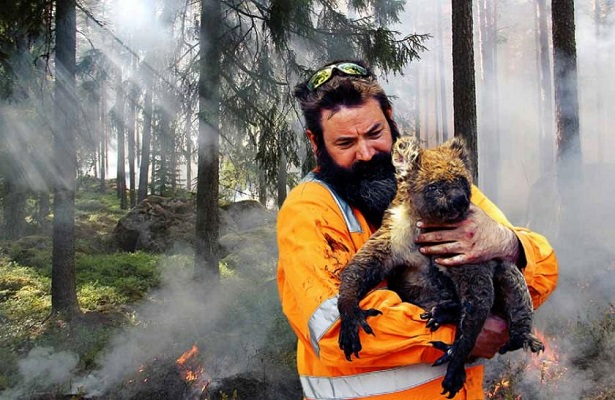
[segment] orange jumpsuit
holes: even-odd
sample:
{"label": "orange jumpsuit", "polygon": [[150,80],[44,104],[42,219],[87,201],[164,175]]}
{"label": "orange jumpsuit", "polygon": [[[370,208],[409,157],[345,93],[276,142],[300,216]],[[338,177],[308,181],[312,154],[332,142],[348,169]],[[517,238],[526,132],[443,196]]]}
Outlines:
{"label": "orange jumpsuit", "polygon": [[[357,360],[347,361],[338,345],[339,329],[337,303],[340,272],[373,232],[359,211],[352,208],[325,185],[311,175],[291,191],[278,214],[277,233],[279,256],[277,279],[283,310],[298,338],[297,353],[297,365],[305,399],[326,399],[431,400],[443,398],[441,382],[446,366],[434,367],[430,364],[443,354],[431,346],[430,341],[453,342],[455,326],[442,326],[433,333],[425,327],[425,321],[418,316],[424,311],[413,304],[402,302],[397,294],[384,288],[372,291],[361,302],[362,308],[378,308],[383,314],[368,320],[375,333],[375,337],[361,332],[362,349]],[[555,253],[545,238],[524,228],[513,227],[500,210],[473,186],[472,201],[494,219],[514,230],[522,245],[527,262],[524,273],[536,309],[556,287],[558,269]],[[483,366],[472,364],[466,368],[467,382],[454,399],[483,399]]]}

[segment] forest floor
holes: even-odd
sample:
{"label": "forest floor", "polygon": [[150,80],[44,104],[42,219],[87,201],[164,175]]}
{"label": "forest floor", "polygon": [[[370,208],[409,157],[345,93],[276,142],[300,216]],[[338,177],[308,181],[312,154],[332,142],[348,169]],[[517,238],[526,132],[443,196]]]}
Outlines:
{"label": "forest floor", "polygon": [[100,193],[95,182],[86,181],[76,195],[76,273],[78,301],[83,314],[71,323],[50,317],[51,303],[51,234],[32,226],[28,236],[14,242],[0,241],[0,400],[25,399],[97,398],[112,399],[238,399],[252,391],[250,398],[270,398],[271,393],[286,393],[289,400],[300,397],[298,379],[294,370],[294,335],[282,317],[272,273],[256,282],[251,275],[248,283],[226,264],[222,266],[221,293],[211,300],[192,279],[193,259],[191,254],[155,254],[144,252],[120,252],[113,246],[112,233],[118,221],[126,212],[120,209],[112,182],[105,193]]}

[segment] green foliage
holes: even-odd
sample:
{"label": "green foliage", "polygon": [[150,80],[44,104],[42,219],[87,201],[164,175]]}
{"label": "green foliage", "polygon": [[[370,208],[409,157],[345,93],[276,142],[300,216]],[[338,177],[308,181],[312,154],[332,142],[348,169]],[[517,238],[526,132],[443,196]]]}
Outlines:
{"label": "green foliage", "polygon": [[3,361],[0,365],[0,390],[10,386],[19,379],[16,366],[17,361],[30,349],[37,346],[51,347],[58,351],[67,350],[79,354],[79,369],[94,369],[96,358],[107,344],[110,336],[120,323],[126,324],[129,317],[124,310],[125,305],[143,299],[150,290],[159,284],[158,256],[141,253],[128,254],[124,253],[103,255],[82,255],[77,258],[77,283],[78,297],[84,316],[71,325],[62,324],[48,318],[51,308],[51,290],[50,267],[25,266],[5,258],[0,258],[0,323],[3,328],[0,332],[0,357]]}
{"label": "green foliage", "polygon": [[77,286],[88,284],[98,287],[112,287],[119,296],[118,300],[132,302],[142,299],[148,290],[159,285],[159,272],[156,267],[160,256],[139,252],[134,253],[122,253],[94,255],[79,255],[76,259]]}
{"label": "green foliage", "polygon": [[237,390],[234,390],[232,394],[230,396],[228,395],[224,392],[220,393],[221,399],[222,400],[239,400],[239,398]]}
{"label": "green foliage", "polygon": [[[268,188],[277,188],[280,168],[299,167],[303,161],[299,159],[299,149],[305,145],[298,142],[292,124],[298,117],[293,106],[292,88],[297,81],[305,78],[320,62],[343,58],[363,58],[384,73],[401,73],[405,65],[418,57],[429,35],[412,35],[397,39],[398,34],[388,29],[388,24],[396,22],[405,2],[401,0],[351,0],[346,2],[350,10],[355,10],[360,16],[354,20],[339,2],[304,0],[273,0],[266,9],[259,3],[251,1],[222,5],[228,8],[225,12],[223,42],[218,44],[222,50],[221,67],[221,139],[222,168],[221,179],[223,190],[255,193],[263,181]],[[234,170],[242,173],[232,174],[228,163],[236,164]]]}
{"label": "green foliage", "polygon": [[[0,258],[0,319],[15,320],[29,320],[41,318],[47,313],[50,305],[50,300],[44,296],[50,291],[50,277],[42,275],[36,270],[32,268],[23,266],[13,261],[10,261],[5,258]],[[15,329],[22,329],[22,327],[15,327]],[[7,331],[2,334],[3,339]]]}
{"label": "green foliage", "polygon": [[[582,369],[590,369],[594,366],[599,365],[601,360],[604,362],[604,357],[613,357],[615,349],[615,304],[610,303],[605,306],[593,306],[582,316],[577,317],[574,332],[574,341],[579,344],[576,350],[573,361],[576,365]],[[612,382],[615,388],[615,381]]]}
{"label": "green foliage", "polygon": [[15,64],[15,60],[30,56],[35,59],[40,56],[40,52],[46,49],[40,47],[31,54],[35,43],[48,41],[51,39],[46,35],[49,21],[50,4],[49,0],[17,0],[15,1],[4,1],[0,7],[0,99],[5,99],[15,94],[14,90],[18,79],[18,75],[26,72],[21,70],[24,64]]}
{"label": "green foliage", "polygon": [[308,28],[310,24],[309,17],[311,13],[313,5],[313,1],[297,0],[272,0],[269,9],[269,15],[265,22],[270,30],[273,42],[279,48],[285,48],[290,37],[291,32],[301,35],[309,36],[311,32]]}
{"label": "green foliage", "polygon": [[23,238],[15,242],[7,242],[4,246],[4,250],[10,259],[21,265],[31,267],[39,271],[43,271],[50,270],[51,266],[51,237],[40,235],[31,235]]}

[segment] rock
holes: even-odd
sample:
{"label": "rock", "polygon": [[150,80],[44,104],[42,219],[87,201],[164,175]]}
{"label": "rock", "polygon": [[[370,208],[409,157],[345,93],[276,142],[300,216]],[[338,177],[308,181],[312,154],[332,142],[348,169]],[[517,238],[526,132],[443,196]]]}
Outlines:
{"label": "rock", "polygon": [[252,200],[246,200],[242,201],[231,203],[222,207],[224,216],[231,220],[235,226],[221,224],[221,236],[233,230],[231,227],[237,228],[235,230],[241,232],[268,225],[275,225],[275,214],[268,210],[259,202]]}
{"label": "rock", "polygon": [[[140,250],[158,253],[174,253],[183,252],[187,249],[193,250],[195,232],[196,208],[194,199],[169,198],[158,196],[149,196],[119,220],[113,232],[114,240],[118,248],[124,251],[135,251]],[[246,200],[226,205],[220,208],[220,223],[219,234],[221,238],[229,234],[235,235],[268,226],[275,226],[275,214],[256,201]],[[223,248],[234,248],[236,242],[227,238],[224,242]],[[222,255],[228,254],[229,250],[223,250]]]}
{"label": "rock", "polygon": [[119,220],[113,234],[116,243],[121,250],[128,251],[143,250],[153,252],[167,252],[175,246],[184,245],[192,246],[194,242],[194,228],[195,212],[194,201],[186,199],[168,198],[157,196],[149,196]]}

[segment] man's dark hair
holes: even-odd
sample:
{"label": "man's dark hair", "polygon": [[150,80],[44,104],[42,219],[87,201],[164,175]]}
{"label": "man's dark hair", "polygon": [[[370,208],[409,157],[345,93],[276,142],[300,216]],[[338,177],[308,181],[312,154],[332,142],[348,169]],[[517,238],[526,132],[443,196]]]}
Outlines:
{"label": "man's dark hair", "polygon": [[305,118],[306,128],[314,134],[319,152],[323,147],[323,134],[321,120],[321,110],[330,110],[334,112],[343,107],[356,107],[364,104],[371,98],[377,100],[390,126],[394,141],[399,136],[397,128],[387,112],[392,108],[391,102],[382,88],[378,83],[373,72],[365,62],[358,60],[344,60],[328,63],[320,68],[324,68],[329,65],[338,64],[342,62],[352,62],[365,68],[368,72],[367,76],[347,75],[333,68],[331,78],[313,90],[308,88],[308,80],[295,86],[294,94],[298,101]]}

